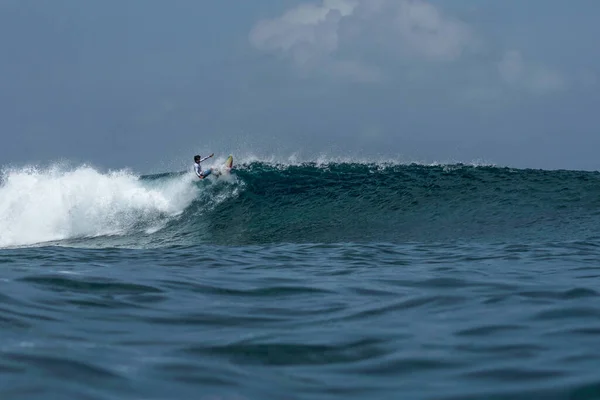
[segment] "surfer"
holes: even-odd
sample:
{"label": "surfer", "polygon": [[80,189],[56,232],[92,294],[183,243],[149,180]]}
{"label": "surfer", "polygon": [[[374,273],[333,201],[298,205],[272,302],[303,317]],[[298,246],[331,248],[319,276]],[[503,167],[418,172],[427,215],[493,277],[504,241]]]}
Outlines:
{"label": "surfer", "polygon": [[203,179],[212,173],[212,168],[202,171],[201,166],[201,162],[202,162],[214,156],[214,153],[202,159],[200,155],[195,155],[194,158],[194,170],[199,179]]}

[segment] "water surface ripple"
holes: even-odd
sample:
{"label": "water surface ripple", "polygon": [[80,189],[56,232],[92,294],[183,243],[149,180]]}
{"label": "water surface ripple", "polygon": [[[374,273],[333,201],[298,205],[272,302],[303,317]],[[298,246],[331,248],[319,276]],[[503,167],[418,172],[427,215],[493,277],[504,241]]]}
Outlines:
{"label": "water surface ripple", "polygon": [[591,399],[600,397],[600,361],[599,242],[590,241],[515,243],[446,243],[408,244],[380,243],[278,244],[231,247],[204,245],[148,249],[79,249],[64,247],[43,247],[0,250],[2,277],[0,284],[0,398],[5,399],[365,399]]}

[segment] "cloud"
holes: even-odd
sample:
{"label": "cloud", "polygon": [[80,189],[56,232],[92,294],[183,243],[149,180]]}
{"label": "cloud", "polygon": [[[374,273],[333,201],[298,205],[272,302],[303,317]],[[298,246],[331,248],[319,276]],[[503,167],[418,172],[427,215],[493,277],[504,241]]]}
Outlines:
{"label": "cloud", "polygon": [[280,17],[258,22],[251,31],[249,37],[250,42],[256,49],[290,58],[296,66],[311,68],[317,67],[346,76],[360,79],[375,80],[382,75],[378,68],[369,64],[356,54],[354,59],[336,57],[336,53],[344,47],[349,48],[366,33],[382,38],[378,44],[397,54],[401,54],[405,57],[413,57],[441,61],[450,61],[458,58],[467,47],[475,43],[474,37],[468,26],[457,20],[446,16],[435,6],[420,0],[325,0],[320,4],[302,4],[286,12]]}
{"label": "cloud", "polygon": [[423,1],[402,1],[397,3],[396,15],[392,32],[397,33],[397,37],[417,55],[439,60],[450,61],[459,58],[464,50],[475,44],[476,38],[467,25],[458,20],[446,16],[436,7]]}
{"label": "cloud", "polygon": [[378,69],[356,60],[341,60],[333,57],[340,45],[340,24],[343,18],[350,17],[359,3],[355,0],[324,0],[321,5],[307,4],[302,4],[288,11],[278,18],[258,22],[250,33],[250,42],[257,49],[266,52],[278,54],[291,59],[294,65],[305,71],[318,71],[342,78],[363,81],[377,81],[381,77]]}
{"label": "cloud", "polygon": [[[437,74],[428,67],[440,66],[444,68],[453,63],[465,62],[485,68],[494,85],[502,85],[507,89],[522,89],[541,94],[563,89],[566,85],[565,80],[557,71],[527,62],[519,51],[491,49],[484,39],[465,22],[453,17],[437,6],[424,0],[323,0],[315,3],[303,3],[276,18],[259,21],[249,33],[250,43],[258,50],[288,59],[296,69],[304,74],[324,73],[331,77],[369,82],[377,82],[386,78],[408,80],[423,73]],[[467,68],[460,71],[453,69],[453,73],[461,74],[469,79]],[[478,88],[461,88],[475,93]],[[481,84],[472,78],[473,84]]]}
{"label": "cloud", "polygon": [[358,2],[347,0],[325,0],[321,6],[309,4],[302,4],[279,17],[274,19],[260,21],[252,30],[250,34],[250,42],[259,50],[271,52],[281,52],[290,55],[296,62],[305,63],[311,58],[330,54],[338,48],[339,39],[338,35],[339,21],[352,13]]}

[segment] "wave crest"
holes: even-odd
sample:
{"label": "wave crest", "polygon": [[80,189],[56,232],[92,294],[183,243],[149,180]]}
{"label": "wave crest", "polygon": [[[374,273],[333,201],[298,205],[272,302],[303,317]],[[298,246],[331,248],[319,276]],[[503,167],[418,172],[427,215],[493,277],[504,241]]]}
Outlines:
{"label": "wave crest", "polygon": [[526,240],[543,237],[552,240],[596,237],[600,220],[600,183],[597,172],[522,170],[484,165],[442,164],[436,165],[403,164],[392,162],[338,162],[320,159],[315,162],[273,163],[256,160],[236,163],[232,177],[228,179],[198,181],[192,173],[182,172],[138,177],[125,171],[102,174],[89,167],[40,171],[23,169],[6,172],[0,188],[0,247],[59,241],[64,245],[137,247],[210,244],[225,245],[274,243],[383,242],[421,242],[459,240]]}

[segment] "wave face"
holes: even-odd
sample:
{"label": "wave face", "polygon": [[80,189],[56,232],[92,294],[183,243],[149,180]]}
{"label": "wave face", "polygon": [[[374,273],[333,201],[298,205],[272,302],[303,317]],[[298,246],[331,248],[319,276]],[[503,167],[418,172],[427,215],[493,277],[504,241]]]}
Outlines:
{"label": "wave face", "polygon": [[139,177],[126,172],[102,174],[87,166],[68,170],[58,168],[40,173],[34,170],[5,171],[0,188],[0,247],[18,246],[52,242],[67,245],[97,246],[152,247],[201,244],[242,245],[273,243],[393,242],[498,241],[532,241],[577,240],[597,238],[600,225],[600,176],[597,172],[525,170],[487,166],[347,163],[307,163],[288,165],[255,161],[238,165],[227,179],[199,181],[189,173],[172,173]]}

